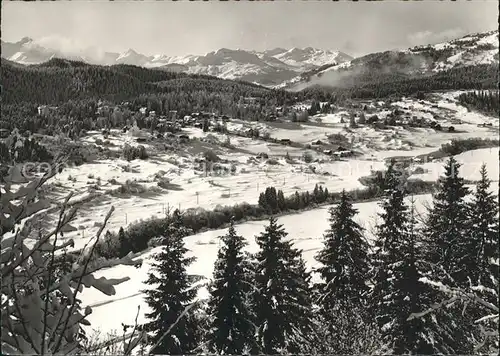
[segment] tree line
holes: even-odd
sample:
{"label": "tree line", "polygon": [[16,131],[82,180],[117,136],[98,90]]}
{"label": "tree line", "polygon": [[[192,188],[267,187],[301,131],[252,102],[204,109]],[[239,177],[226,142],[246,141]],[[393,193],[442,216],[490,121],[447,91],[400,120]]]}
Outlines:
{"label": "tree line", "polygon": [[[498,338],[484,341],[476,321],[488,312],[482,304],[472,303],[466,307],[455,304],[447,308],[435,308],[445,298],[437,286],[449,286],[476,291],[483,302],[498,304],[498,209],[484,165],[474,193],[470,192],[459,175],[459,164],[450,157],[427,215],[421,222],[413,200],[408,203],[407,194],[394,169],[390,168],[385,177],[385,190],[373,243],[369,242],[363,229],[355,220],[357,212],[348,193],[343,192],[337,205],[329,210],[329,227],[323,237],[323,248],[314,256],[319,265],[313,272],[319,276],[319,282],[311,282],[313,274],[306,269],[301,250],[293,246],[284,227],[272,216],[264,231],[255,237],[259,249],[254,255],[244,251],[247,241],[238,234],[232,220],[226,235],[219,237],[222,242],[214,268],[214,275],[208,286],[209,297],[205,307],[195,302],[198,277],[185,273],[194,258],[187,258],[183,237],[190,233],[183,227],[178,210],[174,214],[164,246],[155,257],[155,264],[147,282],[146,299],[152,311],[149,315],[150,321],[142,327],[150,332],[153,353],[166,354],[198,353],[245,354],[333,353],[338,354],[380,353],[403,354],[471,354],[475,352],[494,352],[498,347]],[[498,318],[486,322],[495,331],[498,326]],[[165,332],[181,314],[183,322]],[[431,313],[425,313],[430,307],[436,309]]]}
{"label": "tree line", "polygon": [[347,76],[338,87],[316,87],[305,89],[302,94],[305,96],[314,97],[318,99],[335,98],[335,102],[340,102],[350,99],[364,99],[383,98],[393,96],[408,96],[415,95],[419,92],[424,92],[462,89],[467,90],[472,89],[476,90],[491,89],[496,89],[499,78],[498,66],[491,64],[482,64],[470,66],[455,68],[424,76],[414,76],[396,72],[377,71],[375,70]]}
{"label": "tree line", "polygon": [[[282,191],[273,187],[268,187],[259,195],[258,204],[241,203],[230,206],[217,207],[213,210],[191,209],[184,211],[181,218],[183,226],[196,233],[208,229],[216,229],[221,228],[232,221],[241,222],[251,219],[264,219],[271,215],[302,211],[306,209],[316,207],[322,204],[335,203],[341,199],[341,192],[329,192],[326,187],[316,184],[312,191],[297,192],[285,197]],[[96,246],[95,257],[113,258],[126,256],[130,251],[136,253],[161,244],[163,240],[156,237],[163,236],[171,218],[168,216],[164,218],[154,218],[130,224],[127,229],[117,234],[108,230]],[[357,189],[349,192],[356,202],[366,201],[379,198],[383,193],[384,187],[383,172],[377,172],[377,179],[363,181],[367,188]],[[435,184],[418,180],[412,180],[405,183],[408,191],[413,194],[429,193],[435,188]]]}
{"label": "tree line", "polygon": [[481,90],[483,91],[475,91],[459,94],[458,99],[459,103],[469,108],[472,108],[485,113],[496,116],[500,116],[500,101],[499,92],[491,90],[492,91]]}

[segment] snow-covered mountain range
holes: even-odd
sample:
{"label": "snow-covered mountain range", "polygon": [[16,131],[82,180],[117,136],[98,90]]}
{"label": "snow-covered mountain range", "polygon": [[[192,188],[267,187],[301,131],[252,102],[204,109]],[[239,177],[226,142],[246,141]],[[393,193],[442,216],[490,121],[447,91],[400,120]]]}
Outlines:
{"label": "snow-covered mountain range", "polygon": [[32,39],[26,37],[15,43],[1,41],[2,57],[8,60],[24,64],[35,64],[43,62],[55,57],[83,61],[88,63],[104,65],[125,64],[198,74],[211,75],[227,79],[243,80],[269,86],[278,85],[295,77],[302,72],[318,68],[326,64],[339,64],[352,59],[352,57],[342,52],[316,49],[309,47],[304,49],[294,48],[289,50],[278,48],[262,52],[223,48],[205,55],[170,56],[164,55],[147,56],[130,49],[122,53],[100,52],[91,49],[70,54],[42,46]]}
{"label": "snow-covered mountain range", "polygon": [[83,61],[88,63],[104,65],[127,64],[173,71],[216,76],[224,79],[241,80],[277,88],[284,88],[296,91],[315,85],[330,86],[341,86],[347,77],[352,81],[354,77],[368,74],[372,76],[386,73],[391,74],[414,75],[433,73],[457,67],[479,64],[498,63],[499,55],[498,30],[466,36],[446,42],[429,45],[419,46],[404,50],[396,50],[374,53],[354,58],[342,52],[316,49],[309,47],[303,49],[297,48],[288,49],[277,48],[260,52],[247,50],[223,48],[203,55],[169,56],[161,54],[148,56],[130,49],[122,53],[103,52],[91,49],[66,53],[39,44],[36,40],[25,38],[15,43],[1,42],[2,58],[22,64],[34,64],[44,62],[55,57]]}
{"label": "snow-covered mountain range", "polygon": [[298,91],[315,85],[326,86],[341,86],[347,77],[352,81],[352,78],[359,75],[391,74],[416,75],[435,73],[453,68],[482,64],[491,64],[499,62],[499,30],[469,35],[464,37],[441,43],[414,47],[406,50],[400,50],[375,53],[345,61],[337,65],[333,65],[303,73],[296,77],[277,86],[278,87]]}

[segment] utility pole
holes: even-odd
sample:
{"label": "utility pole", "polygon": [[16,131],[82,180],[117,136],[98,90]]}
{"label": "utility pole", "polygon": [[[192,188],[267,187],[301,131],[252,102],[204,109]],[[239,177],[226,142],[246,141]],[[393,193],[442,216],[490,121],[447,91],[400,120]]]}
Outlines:
{"label": "utility pole", "polygon": [[196,192],[197,204],[198,206],[199,202],[199,192]]}

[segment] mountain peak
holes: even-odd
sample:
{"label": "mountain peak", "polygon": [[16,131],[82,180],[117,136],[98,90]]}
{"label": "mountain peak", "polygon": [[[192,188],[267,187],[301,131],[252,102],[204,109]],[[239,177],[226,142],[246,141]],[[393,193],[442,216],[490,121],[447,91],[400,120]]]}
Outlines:
{"label": "mountain peak", "polygon": [[130,48],[128,50],[124,52],[124,55],[134,55],[139,54],[136,51]]}
{"label": "mountain peak", "polygon": [[29,37],[23,37],[19,42],[18,40],[18,44],[21,45],[22,45],[33,42],[33,41],[34,40]]}

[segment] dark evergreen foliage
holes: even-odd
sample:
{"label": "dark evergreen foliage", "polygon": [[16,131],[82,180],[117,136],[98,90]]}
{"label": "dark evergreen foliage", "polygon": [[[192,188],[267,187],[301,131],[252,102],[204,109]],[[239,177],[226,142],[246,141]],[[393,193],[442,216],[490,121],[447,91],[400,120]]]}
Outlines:
{"label": "dark evergreen foliage", "polygon": [[482,286],[486,288],[484,291],[480,291],[486,300],[491,303],[498,303],[499,271],[498,261],[500,256],[498,246],[499,228],[498,215],[499,211],[498,206],[498,197],[494,196],[490,189],[491,182],[487,176],[486,165],[481,166],[481,179],[476,185],[476,191],[470,204],[471,213],[468,232],[467,235],[469,236],[467,249],[469,253],[465,258],[464,263],[470,279],[473,286]]}
{"label": "dark evergreen foliage", "polygon": [[500,91],[472,91],[474,92],[463,93],[458,96],[458,101],[463,105],[469,108],[473,108],[477,110],[496,117],[500,115]]}
{"label": "dark evergreen foliage", "polygon": [[255,238],[260,249],[256,255],[254,304],[256,308],[257,339],[260,352],[267,354],[290,353],[300,353],[306,351],[310,345],[311,338],[313,334],[312,325],[313,320],[311,294],[309,283],[310,276],[305,270],[304,262],[301,257],[301,251],[294,249],[289,241],[285,241],[287,234],[280,224],[272,217],[264,232]]}
{"label": "dark evergreen foliage", "polygon": [[428,218],[426,223],[425,236],[427,244],[428,261],[442,267],[460,286],[468,286],[468,278],[466,269],[462,263],[469,253],[467,247],[470,236],[467,236],[467,222],[469,219],[469,210],[464,198],[469,194],[469,189],[465,186],[463,178],[459,176],[459,170],[460,166],[454,157],[450,157],[445,166],[444,176],[438,180],[439,188],[433,199],[433,205],[429,212]]}
{"label": "dark evergreen foliage", "polygon": [[[325,314],[331,312],[336,305],[345,308],[354,308],[365,307],[366,295],[369,290],[366,281],[369,269],[368,244],[364,237],[362,228],[353,220],[357,211],[352,205],[351,199],[344,190],[338,204],[335,208],[330,208],[330,227],[324,235],[324,247],[314,258],[323,265],[316,271],[320,273],[323,282],[319,287],[321,295],[320,304]],[[334,315],[331,320],[334,321]]]}
{"label": "dark evergreen foliage", "polygon": [[473,89],[477,90],[486,89],[496,89],[499,78],[498,66],[494,64],[482,64],[471,66],[455,68],[431,75],[414,77],[400,73],[389,73],[385,71],[375,70],[367,71],[359,75],[351,75],[342,80],[340,86],[335,88],[315,87],[308,88],[300,93],[306,97],[322,101],[330,101],[336,103],[342,103],[349,99],[359,99],[382,98],[393,96],[406,96],[415,95],[419,92],[465,89]]}
{"label": "dark evergreen foliage", "polygon": [[123,228],[124,227],[120,227],[118,235],[119,245],[120,253],[119,251],[119,256],[120,258],[125,256],[130,252],[132,251],[132,247],[130,242]]}
{"label": "dark evergreen foliage", "polygon": [[221,237],[222,243],[214,269],[214,279],[210,289],[210,297],[208,304],[209,328],[205,337],[208,343],[209,351],[218,354],[237,355],[246,353],[255,347],[254,337],[255,330],[249,295],[253,284],[250,266],[243,249],[246,245],[244,238],[238,235],[234,228],[233,220],[226,235]]}
{"label": "dark evergreen foliage", "polygon": [[370,300],[371,310],[382,335],[382,339],[394,354],[431,354],[442,353],[446,354],[471,352],[469,340],[465,337],[462,328],[455,324],[452,316],[446,311],[441,311],[431,316],[426,316],[409,320],[410,314],[421,312],[440,300],[436,293],[426,284],[421,281],[421,277],[428,277],[428,273],[432,270],[423,261],[420,239],[415,229],[415,219],[414,208],[410,211],[404,200],[405,192],[399,184],[394,170],[390,175],[386,177],[387,194],[382,203],[383,213],[380,214],[382,221],[377,227],[375,249],[372,258],[374,287],[371,293]]}
{"label": "dark evergreen foliage", "polygon": [[[185,231],[178,230],[178,211],[177,211],[169,228],[169,237],[165,240],[160,252],[154,256],[155,261],[145,283],[151,287],[145,291],[145,299],[152,311],[145,316],[151,320],[145,326],[145,330],[151,333],[150,342],[153,346],[177,320],[195,300],[197,293],[194,283],[200,279],[195,276],[187,275],[186,268],[196,259],[192,257],[185,257],[188,250],[184,245],[183,239]],[[177,323],[155,348],[151,352],[155,354],[168,354],[177,355],[189,353],[199,345],[199,326],[195,313],[192,309],[179,319]]]}

